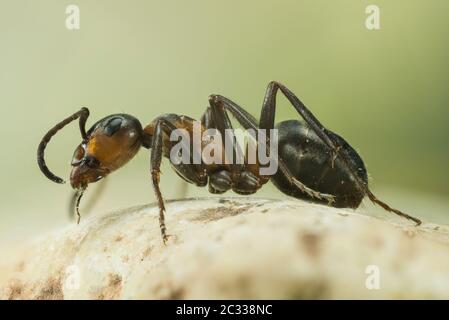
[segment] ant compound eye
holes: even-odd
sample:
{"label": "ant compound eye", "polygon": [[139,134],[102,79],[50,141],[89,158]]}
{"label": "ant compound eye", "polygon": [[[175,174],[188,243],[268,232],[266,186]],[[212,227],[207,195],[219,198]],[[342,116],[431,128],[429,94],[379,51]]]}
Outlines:
{"label": "ant compound eye", "polygon": [[83,161],[85,162],[83,163],[89,167],[89,168],[93,169],[97,169],[100,165],[100,161],[94,157],[90,156],[86,156]]}
{"label": "ant compound eye", "polygon": [[123,120],[122,118],[117,117],[115,118],[110,119],[104,127],[104,131],[106,135],[111,136],[118,131],[121,127]]}
{"label": "ant compound eye", "polygon": [[83,160],[85,154],[85,150],[83,145],[81,144],[76,148],[72,157],[71,165],[73,166],[77,166],[80,165]]}

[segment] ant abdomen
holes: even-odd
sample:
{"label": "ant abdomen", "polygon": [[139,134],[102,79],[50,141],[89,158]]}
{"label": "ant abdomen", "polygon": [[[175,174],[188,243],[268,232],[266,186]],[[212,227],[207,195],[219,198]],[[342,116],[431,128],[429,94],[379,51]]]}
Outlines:
{"label": "ant abdomen", "polygon": [[[361,202],[365,195],[361,192],[353,178],[351,173],[341,158],[332,153],[322,140],[305,123],[295,120],[289,120],[279,123],[276,127],[279,131],[279,156],[285,163],[290,170],[291,174],[298,180],[318,192],[335,196],[335,201],[331,204],[336,207],[342,207],[357,208]],[[342,150],[339,152],[345,151],[348,155],[354,167],[358,168],[357,172],[360,178],[367,184],[368,180],[366,168],[361,158],[353,148],[342,138],[333,132],[326,130],[326,133],[341,146]],[[321,203],[327,203],[327,200],[323,199],[314,198],[297,188],[293,188],[285,175],[279,170],[271,179],[277,188],[284,193],[290,196],[301,199],[305,199]]]}

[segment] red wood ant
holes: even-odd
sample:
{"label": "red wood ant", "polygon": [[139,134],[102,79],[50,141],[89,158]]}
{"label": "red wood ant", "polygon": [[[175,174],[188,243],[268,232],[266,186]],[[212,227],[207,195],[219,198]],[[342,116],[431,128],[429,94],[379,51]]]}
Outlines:
{"label": "red wood ant", "polygon": [[[381,201],[369,190],[367,172],[362,159],[352,147],[340,136],[325,128],[296,96],[285,86],[277,82],[269,82],[262,108],[259,122],[250,114],[231,100],[219,95],[210,95],[209,106],[201,118],[201,130],[212,128],[217,129],[224,138],[226,129],[233,129],[228,113],[229,111],[244,129],[278,129],[279,136],[278,171],[272,176],[259,175],[259,164],[206,164],[202,162],[195,164],[172,164],[173,168],[184,181],[203,187],[208,184],[210,193],[221,194],[231,189],[238,194],[254,194],[270,179],[279,190],[290,196],[338,207],[357,208],[365,196],[386,210],[413,221],[420,226],[421,220],[393,208]],[[45,164],[44,151],[47,144],[56,133],[70,122],[78,119],[82,140],[73,155],[70,179],[71,185],[78,193],[76,208],[79,223],[79,203],[83,193],[89,183],[96,182],[121,167],[134,157],[141,146],[151,150],[150,166],[151,180],[160,211],[159,221],[164,244],[167,238],[164,216],[164,201],[159,188],[161,160],[163,156],[168,158],[173,144],[168,138],[173,130],[180,128],[186,129],[192,137],[193,119],[187,116],[172,114],[161,115],[144,128],[135,117],[125,114],[116,114],[105,117],[97,122],[86,132],[85,125],[90,111],[85,107],[54,126],[43,138],[39,145],[37,155],[39,167],[45,176],[54,182],[63,183],[62,179],[52,173]],[[279,89],[305,121],[289,120],[275,125],[276,95]],[[268,143],[268,137],[260,143]]]}

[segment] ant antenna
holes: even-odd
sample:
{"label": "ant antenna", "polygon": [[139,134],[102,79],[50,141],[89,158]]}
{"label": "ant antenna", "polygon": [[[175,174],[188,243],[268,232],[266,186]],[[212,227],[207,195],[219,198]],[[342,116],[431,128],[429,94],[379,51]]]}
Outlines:
{"label": "ant antenna", "polygon": [[49,179],[57,183],[65,183],[65,181],[61,178],[52,173],[48,168],[45,162],[44,155],[45,149],[47,145],[51,139],[57,132],[63,128],[68,124],[73,121],[79,118],[79,125],[81,134],[83,141],[87,141],[87,135],[85,129],[85,124],[87,119],[89,115],[89,110],[84,107],[77,112],[57,124],[51,129],[47,133],[42,139],[38,147],[37,154],[37,161],[40,169],[43,174]]}

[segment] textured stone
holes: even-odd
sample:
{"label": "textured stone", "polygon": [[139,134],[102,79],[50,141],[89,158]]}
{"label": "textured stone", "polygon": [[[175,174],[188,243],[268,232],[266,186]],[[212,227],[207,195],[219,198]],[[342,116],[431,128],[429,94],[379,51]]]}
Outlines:
{"label": "textured stone", "polygon": [[[7,278],[0,284],[0,298],[5,299],[148,299],[283,298],[289,299],[314,298],[449,298],[449,230],[447,226],[425,224],[417,228],[405,220],[386,221],[358,214],[350,210],[338,209],[292,200],[269,200],[253,198],[205,198],[168,202],[166,217],[168,231],[172,236],[167,246],[162,245],[158,223],[158,209],[152,205],[134,207],[100,217],[93,216],[82,221],[80,225],[72,225],[36,240],[19,253],[16,264],[1,267]],[[380,289],[367,290],[366,283],[370,264],[379,268]]]}

